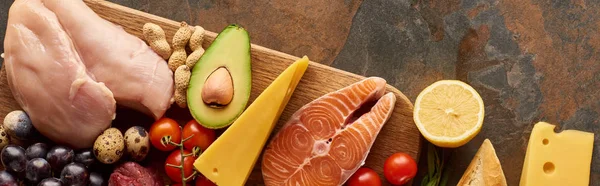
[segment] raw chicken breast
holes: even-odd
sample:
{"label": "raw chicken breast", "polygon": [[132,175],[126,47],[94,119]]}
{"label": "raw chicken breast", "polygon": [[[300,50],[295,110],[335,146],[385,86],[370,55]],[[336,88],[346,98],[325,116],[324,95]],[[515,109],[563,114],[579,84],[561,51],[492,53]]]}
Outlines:
{"label": "raw chicken breast", "polygon": [[92,73],[99,82],[103,82],[113,93],[118,104],[138,110],[152,116],[156,119],[161,117],[173,102],[172,98],[174,90],[173,74],[169,69],[167,63],[140,39],[126,32],[120,27],[101,18],[80,0],[41,0],[49,9],[56,14],[63,27],[71,37],[88,70]]}
{"label": "raw chicken breast", "polygon": [[40,0],[16,0],[10,9],[5,40],[5,66],[7,73],[8,83],[17,102],[29,115],[33,124],[39,132],[55,142],[68,145],[77,148],[86,148],[92,146],[97,136],[110,125],[115,116],[115,101],[111,92],[103,83],[96,82],[88,73],[71,40],[60,24],[55,14],[46,8]]}

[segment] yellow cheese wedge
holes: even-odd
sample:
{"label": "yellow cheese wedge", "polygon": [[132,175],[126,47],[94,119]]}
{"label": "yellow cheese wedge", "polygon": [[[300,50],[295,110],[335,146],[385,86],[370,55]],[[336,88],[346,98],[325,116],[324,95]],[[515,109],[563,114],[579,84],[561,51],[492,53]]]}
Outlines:
{"label": "yellow cheese wedge", "polygon": [[559,133],[554,132],[554,125],[543,122],[535,124],[530,137],[526,154],[520,182],[520,186],[589,186],[589,181],[592,154],[594,137],[593,133],[574,130],[565,130]]}
{"label": "yellow cheese wedge", "polygon": [[254,166],[268,138],[296,87],[308,66],[309,59],[305,56],[291,65],[274,80],[253,102],[226,131],[203,152],[194,163],[194,167],[207,178],[216,184],[222,186],[240,186],[244,185]]}

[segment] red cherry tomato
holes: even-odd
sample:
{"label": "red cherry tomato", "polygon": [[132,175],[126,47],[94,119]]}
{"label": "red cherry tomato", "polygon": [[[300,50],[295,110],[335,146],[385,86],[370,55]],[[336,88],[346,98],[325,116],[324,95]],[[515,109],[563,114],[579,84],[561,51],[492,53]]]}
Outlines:
{"label": "red cherry tomato", "polygon": [[176,146],[167,143],[166,142],[164,146],[161,142],[163,139],[163,137],[170,138],[171,141],[175,143],[180,143],[181,139],[181,129],[176,121],[172,119],[168,118],[161,118],[152,124],[149,131],[150,140],[153,146],[157,149],[163,151],[170,151],[176,148]]}
{"label": "red cherry tomato", "polygon": [[347,186],[380,186],[382,185],[381,180],[378,174],[373,170],[369,168],[365,167],[361,167],[351,176],[347,182]]}
{"label": "red cherry tomato", "polygon": [[215,140],[215,131],[204,127],[199,124],[196,120],[191,120],[184,126],[183,131],[183,139],[187,139],[188,137],[192,136],[190,139],[184,142],[184,147],[189,150],[193,150],[193,147],[197,146],[198,147],[203,151],[207,149]]}
{"label": "red cherry tomato", "polygon": [[402,185],[408,182],[413,178],[414,178],[417,172],[417,165],[414,159],[409,155],[405,153],[395,153],[389,157],[385,162],[384,167],[384,175],[388,182],[394,185]]}
{"label": "red cherry tomato", "polygon": [[[182,183],[183,178],[182,177],[180,169],[175,167],[169,166],[169,164],[172,165],[178,166],[182,165],[183,167],[184,174],[185,178],[189,177],[193,174],[194,168],[193,169],[193,164],[196,158],[197,157],[191,156],[189,156],[185,157],[183,162],[182,164],[181,151],[179,150],[174,150],[167,158],[165,164],[165,171],[168,177],[173,181],[177,183]],[[191,154],[191,151],[185,150],[182,152],[185,154]]]}
{"label": "red cherry tomato", "polygon": [[200,174],[196,179],[195,182],[195,186],[216,186],[216,184],[209,180],[207,178]]}

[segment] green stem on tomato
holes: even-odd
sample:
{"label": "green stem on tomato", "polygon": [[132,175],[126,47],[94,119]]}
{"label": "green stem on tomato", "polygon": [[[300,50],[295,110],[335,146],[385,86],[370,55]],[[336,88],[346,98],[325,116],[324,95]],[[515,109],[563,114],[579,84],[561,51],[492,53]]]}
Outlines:
{"label": "green stem on tomato", "polygon": [[188,177],[183,179],[185,180],[182,181],[186,182],[191,179],[197,175],[197,171],[193,171],[193,173]]}
{"label": "green stem on tomato", "polygon": [[174,165],[170,164],[167,164],[167,166],[175,168],[180,168],[181,166]]}
{"label": "green stem on tomato", "polygon": [[175,143],[171,141],[167,142],[171,145],[178,147],[183,147],[183,145],[176,143]]}
{"label": "green stem on tomato", "polygon": [[[183,145],[184,141],[188,140],[190,138],[183,139],[183,135],[181,135],[182,140],[181,140],[180,144],[178,144],[180,151],[180,153],[181,159],[179,168],[180,170],[182,181],[182,186],[186,186],[185,174],[184,169],[184,162],[185,158],[184,153],[184,147]],[[180,127],[181,129],[181,126]]]}
{"label": "green stem on tomato", "polygon": [[[180,143],[176,143],[171,140],[171,136],[163,136],[163,138],[161,138],[161,142],[165,147],[167,143],[168,144],[178,147],[180,151],[181,161],[180,165],[177,165],[167,164],[167,166],[179,169],[181,174],[182,182],[182,186],[186,186],[186,182],[191,179],[197,175],[197,171],[193,171],[192,175],[186,178],[185,176],[184,167],[184,162],[185,158],[189,156],[194,156],[196,153],[194,148],[194,152],[187,154],[184,153],[184,142],[190,139],[195,135],[193,134],[186,138],[183,138],[183,134],[181,137],[181,141]],[[181,126],[179,126],[180,128],[181,130]]]}
{"label": "green stem on tomato", "polygon": [[184,142],[189,140],[190,139],[195,135],[193,134],[188,137],[184,139],[182,139],[181,143],[185,143]]}
{"label": "green stem on tomato", "polygon": [[166,135],[168,136],[163,136],[160,141],[160,142],[163,146],[164,147],[165,147],[169,144],[171,144],[171,136]]}
{"label": "green stem on tomato", "polygon": [[199,156],[200,155],[202,151],[201,151],[200,147],[196,146],[194,146],[192,150],[192,154],[195,156]]}

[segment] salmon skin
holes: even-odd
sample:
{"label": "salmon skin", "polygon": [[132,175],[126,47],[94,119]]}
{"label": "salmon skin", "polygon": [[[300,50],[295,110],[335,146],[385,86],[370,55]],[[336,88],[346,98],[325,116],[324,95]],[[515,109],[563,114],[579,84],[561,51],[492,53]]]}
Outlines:
{"label": "salmon skin", "polygon": [[[288,185],[293,186],[317,186],[341,185],[345,183],[352,174],[362,166],[380,130],[390,117],[397,99],[393,93],[384,94],[386,81],[378,77],[370,77],[334,92],[329,93],[305,105],[293,114],[290,119],[274,137],[266,147],[262,160],[262,173],[265,185],[270,186]],[[375,102],[373,106],[363,114],[361,106],[369,106]]]}

